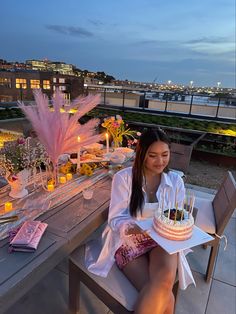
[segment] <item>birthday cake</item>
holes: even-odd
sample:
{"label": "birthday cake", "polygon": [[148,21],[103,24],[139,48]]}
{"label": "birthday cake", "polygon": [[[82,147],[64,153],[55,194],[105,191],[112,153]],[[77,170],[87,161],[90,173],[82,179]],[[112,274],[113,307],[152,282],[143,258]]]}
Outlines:
{"label": "birthday cake", "polygon": [[194,222],[193,216],[186,211],[178,208],[176,213],[176,209],[171,209],[169,210],[161,211],[157,211],[154,217],[153,222],[153,227],[156,232],[162,236],[168,239],[173,240],[177,240],[179,241],[184,240],[191,239]]}

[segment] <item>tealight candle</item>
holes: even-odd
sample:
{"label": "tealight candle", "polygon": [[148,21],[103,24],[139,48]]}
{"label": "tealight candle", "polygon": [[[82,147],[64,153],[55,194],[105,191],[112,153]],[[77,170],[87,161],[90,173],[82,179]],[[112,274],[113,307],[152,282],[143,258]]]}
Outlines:
{"label": "tealight candle", "polygon": [[48,184],[47,186],[47,190],[51,192],[54,191],[54,185],[52,184]]}
{"label": "tealight candle", "polygon": [[106,153],[109,153],[109,134],[107,133],[105,134],[106,140]]}
{"label": "tealight candle", "polygon": [[66,177],[64,176],[60,176],[59,178],[59,182],[63,184],[66,183]]}
{"label": "tealight candle", "polygon": [[72,173],[67,173],[66,175],[66,179],[69,180],[73,179],[72,178]]}
{"label": "tealight candle", "polygon": [[11,211],[13,208],[13,206],[11,202],[6,202],[4,206],[5,212]]}

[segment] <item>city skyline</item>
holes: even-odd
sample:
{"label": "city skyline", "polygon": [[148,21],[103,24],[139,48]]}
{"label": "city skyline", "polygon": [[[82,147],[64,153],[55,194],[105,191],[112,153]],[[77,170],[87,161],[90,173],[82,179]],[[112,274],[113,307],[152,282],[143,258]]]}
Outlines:
{"label": "city skyline", "polygon": [[207,0],[203,2],[195,1],[191,2],[184,0],[180,3],[167,1],[142,0],[113,2],[105,0],[98,2],[92,0],[88,3],[72,0],[66,2],[62,1],[49,1],[43,0],[39,3],[25,2],[25,6],[16,1],[11,0],[2,4],[3,15],[0,21],[0,26],[3,31],[0,34],[1,47],[0,52],[0,58],[10,61],[16,61],[23,62],[28,59],[42,59],[46,58],[53,61],[60,61],[73,64],[82,70],[86,69],[90,71],[103,71],[117,79],[147,82],[165,83],[169,81],[180,84],[202,86],[216,86],[220,83],[221,87],[235,87],[235,5],[234,0],[217,1]]}

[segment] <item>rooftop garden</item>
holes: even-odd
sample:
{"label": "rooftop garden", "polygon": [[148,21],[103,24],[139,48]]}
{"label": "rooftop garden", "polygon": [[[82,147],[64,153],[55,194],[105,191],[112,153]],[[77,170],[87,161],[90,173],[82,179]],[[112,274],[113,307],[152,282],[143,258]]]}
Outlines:
{"label": "rooftop garden", "polygon": [[125,112],[114,110],[110,110],[94,109],[88,114],[95,117],[101,117],[114,115],[119,114],[123,116],[126,121],[131,122],[140,122],[145,123],[158,124],[159,126],[163,126],[179,128],[190,130],[195,130],[217,134],[232,136],[236,137],[236,124],[231,123],[224,123],[211,121],[192,119],[194,118],[185,118],[156,115],[145,113],[141,113]]}

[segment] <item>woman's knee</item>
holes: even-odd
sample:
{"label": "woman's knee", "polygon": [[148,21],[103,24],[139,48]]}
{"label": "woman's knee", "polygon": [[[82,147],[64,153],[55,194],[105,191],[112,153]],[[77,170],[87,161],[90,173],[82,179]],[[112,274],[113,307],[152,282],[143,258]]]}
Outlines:
{"label": "woman's knee", "polygon": [[154,254],[150,256],[150,265],[149,270],[150,280],[155,281],[159,281],[164,282],[168,285],[173,285],[175,280],[177,268],[177,256],[166,255],[159,252],[159,254],[155,254],[155,251]]}
{"label": "woman's knee", "polygon": [[150,284],[155,287],[159,287],[157,288],[163,290],[167,291],[171,291],[175,282],[176,275],[176,271],[170,270],[167,268],[168,269],[163,269],[154,273],[150,275]]}

